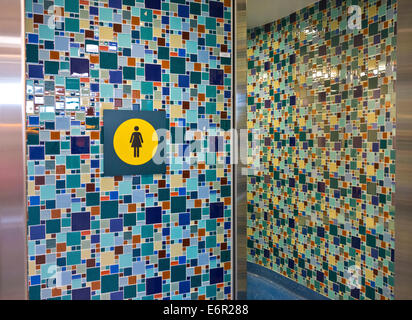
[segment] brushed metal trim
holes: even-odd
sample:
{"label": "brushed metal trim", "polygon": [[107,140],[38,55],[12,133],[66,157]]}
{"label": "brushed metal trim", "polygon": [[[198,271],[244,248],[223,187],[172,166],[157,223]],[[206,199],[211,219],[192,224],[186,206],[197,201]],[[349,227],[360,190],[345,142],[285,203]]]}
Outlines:
{"label": "brushed metal trim", "polygon": [[395,210],[395,299],[412,299],[412,226],[412,156],[412,90],[412,8],[410,0],[398,0],[397,41],[397,72],[396,95],[396,183]]}
{"label": "brushed metal trim", "polygon": [[27,298],[27,271],[26,219],[25,148],[24,75],[24,0],[0,0],[0,6],[4,8],[0,12],[0,154],[0,279],[0,300],[14,300]]}
{"label": "brushed metal trim", "polygon": [[235,0],[235,17],[234,21],[235,29],[235,47],[234,51],[235,75],[234,87],[235,95],[235,105],[233,111],[233,126],[237,134],[237,139],[234,139],[235,144],[233,152],[238,162],[234,164],[233,190],[234,208],[233,243],[234,245],[233,256],[234,292],[235,299],[239,300],[246,299],[247,283],[247,251],[246,253],[247,197],[246,193],[247,187],[247,177],[244,173],[247,166],[239,161],[246,158],[239,154],[239,150],[247,152],[247,148],[239,148],[242,142],[240,132],[243,129],[247,129],[247,107],[246,103],[247,89],[247,19],[246,10],[247,0]]}

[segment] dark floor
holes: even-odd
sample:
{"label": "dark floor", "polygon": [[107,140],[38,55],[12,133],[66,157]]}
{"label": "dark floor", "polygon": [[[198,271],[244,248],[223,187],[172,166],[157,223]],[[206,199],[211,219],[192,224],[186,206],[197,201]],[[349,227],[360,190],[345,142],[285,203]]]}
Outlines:
{"label": "dark floor", "polygon": [[247,273],[247,299],[250,300],[304,300],[306,299],[296,294],[284,287],[255,274],[251,273]]}
{"label": "dark floor", "polygon": [[328,298],[292,280],[287,278],[280,274],[256,264],[248,262],[247,266],[248,270],[247,277],[247,299],[250,300],[329,300]]}

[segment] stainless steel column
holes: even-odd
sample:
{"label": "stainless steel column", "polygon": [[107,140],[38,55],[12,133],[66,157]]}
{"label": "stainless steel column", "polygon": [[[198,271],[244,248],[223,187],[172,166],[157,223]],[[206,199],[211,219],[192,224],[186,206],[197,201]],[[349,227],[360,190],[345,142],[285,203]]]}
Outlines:
{"label": "stainless steel column", "polygon": [[397,90],[396,108],[397,112],[396,129],[396,167],[395,224],[395,299],[412,299],[412,186],[412,79],[412,4],[410,0],[398,0],[398,16],[397,29],[398,33],[397,46],[397,81],[396,86]]}
{"label": "stainless steel column", "polygon": [[247,0],[235,0],[235,19],[234,23],[235,33],[235,90],[234,127],[237,133],[237,148],[233,151],[237,156],[238,163],[234,167],[234,177],[233,181],[234,189],[234,193],[233,198],[235,201],[233,205],[235,211],[234,214],[233,238],[234,248],[233,271],[234,277],[234,293],[235,299],[246,299],[246,292],[247,286],[246,277],[247,273],[246,266],[247,259],[246,248],[247,199],[247,170],[246,163],[241,163],[241,158],[245,159],[245,155],[240,155],[239,151],[247,152],[247,134],[245,142],[244,137],[240,134],[242,129],[247,129],[247,105],[246,103],[247,91],[247,23],[246,6]]}
{"label": "stainless steel column", "polygon": [[17,0],[0,0],[0,130],[0,299],[25,299],[27,295],[26,291],[26,223],[25,176],[24,109],[24,73],[23,48],[24,44],[23,29],[23,1]]}

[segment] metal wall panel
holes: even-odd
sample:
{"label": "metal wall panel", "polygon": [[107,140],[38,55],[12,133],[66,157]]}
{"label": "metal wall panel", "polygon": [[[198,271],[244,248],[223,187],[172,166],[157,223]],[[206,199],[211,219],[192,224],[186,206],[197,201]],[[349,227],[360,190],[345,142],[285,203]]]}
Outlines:
{"label": "metal wall panel", "polygon": [[246,158],[246,154],[240,152],[247,153],[247,135],[243,136],[241,132],[247,130],[247,106],[246,102],[247,90],[247,21],[246,8],[247,0],[235,0],[235,17],[234,21],[235,29],[235,90],[234,127],[237,134],[236,145],[233,151],[238,163],[234,167],[234,177],[233,181],[234,189],[234,197],[235,201],[234,206],[235,213],[233,242],[234,244],[234,254],[233,273],[235,278],[234,285],[234,289],[235,299],[246,299],[247,281],[247,269],[246,265],[247,259],[246,246],[247,201],[247,167],[245,162],[240,160]]}
{"label": "metal wall panel", "polygon": [[22,34],[23,28],[23,1],[15,0],[0,0],[0,54],[0,299],[25,299],[27,295],[26,291],[26,221],[24,137],[24,110],[23,49],[24,39]]}
{"label": "metal wall panel", "polygon": [[412,198],[412,89],[412,4],[410,0],[398,0],[398,13],[397,68],[396,101],[397,117],[396,140],[396,185],[395,208],[395,299],[412,299]]}

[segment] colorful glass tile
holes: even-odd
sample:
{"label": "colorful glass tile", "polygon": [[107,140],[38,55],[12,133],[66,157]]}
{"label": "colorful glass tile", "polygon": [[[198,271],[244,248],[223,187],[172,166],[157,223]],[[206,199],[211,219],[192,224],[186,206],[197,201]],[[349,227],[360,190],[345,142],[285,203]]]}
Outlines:
{"label": "colorful glass tile", "polygon": [[[222,156],[225,166],[199,159],[197,166],[181,161],[189,142],[172,136],[167,149],[170,161],[165,175],[109,177],[103,176],[103,109],[165,111],[171,129],[196,130],[226,128],[231,121],[232,99],[231,95],[232,13],[231,1],[119,0],[27,0],[25,15],[27,63],[27,134],[28,252],[29,299],[231,299],[231,166],[226,155]],[[222,140],[228,149],[230,141]],[[209,149],[207,140],[202,148]]]}
{"label": "colorful glass tile", "polygon": [[[248,260],[273,270],[332,299],[394,299],[394,242],[395,139],[396,24],[397,0],[322,0],[282,19],[248,31],[248,105],[249,155],[253,170],[248,178]],[[353,14],[348,12],[351,5],[358,5],[362,11],[361,29],[350,29],[348,22]],[[357,271],[360,270],[359,286],[353,284]]]}

